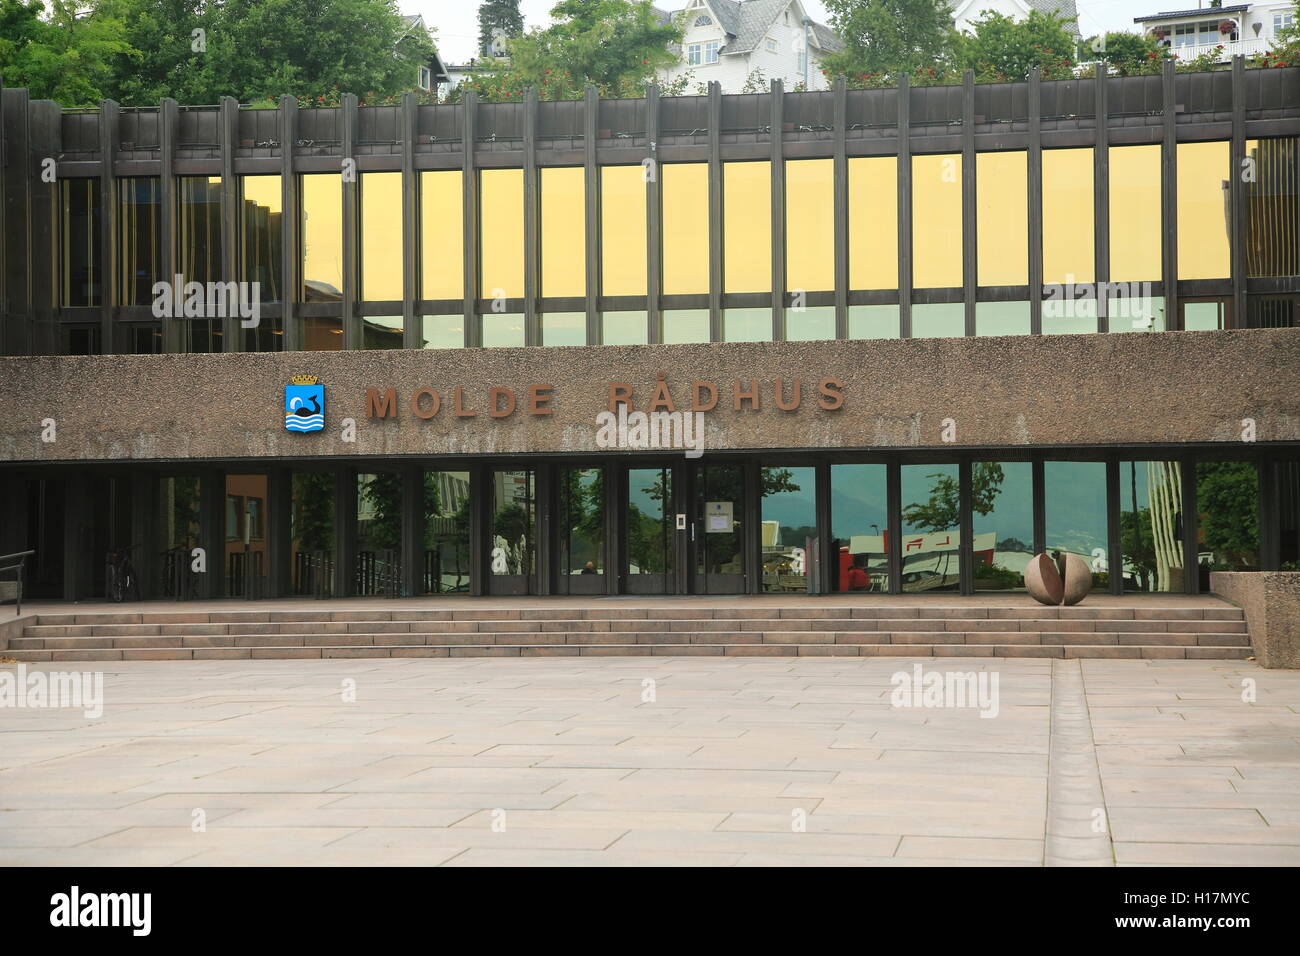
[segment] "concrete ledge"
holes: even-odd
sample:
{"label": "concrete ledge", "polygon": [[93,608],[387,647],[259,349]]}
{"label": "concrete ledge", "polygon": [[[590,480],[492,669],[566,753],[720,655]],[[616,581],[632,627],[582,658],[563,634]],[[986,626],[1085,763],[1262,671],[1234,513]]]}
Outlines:
{"label": "concrete ledge", "polygon": [[[22,616],[16,616],[12,607],[0,604],[0,652],[7,650],[10,646],[11,640],[23,637],[25,626],[37,624],[37,614],[26,614]],[[6,656],[1,652],[0,657]]]}
{"label": "concrete ledge", "polygon": [[1243,609],[1256,658],[1260,665],[1267,668],[1300,668],[1300,572],[1212,572],[1210,576],[1211,591]]}

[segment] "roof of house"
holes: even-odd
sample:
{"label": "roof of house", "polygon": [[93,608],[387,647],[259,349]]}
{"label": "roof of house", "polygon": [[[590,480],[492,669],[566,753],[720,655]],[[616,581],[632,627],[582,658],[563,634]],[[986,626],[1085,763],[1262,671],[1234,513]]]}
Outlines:
{"label": "roof of house", "polygon": [[[723,52],[727,54],[740,54],[752,52],[763,40],[777,18],[789,5],[792,0],[706,0],[719,25],[729,37]],[[810,20],[813,43],[822,50],[833,52],[842,48],[842,42],[830,27]],[[681,11],[668,12],[655,8],[662,22],[668,22]]]}
{"label": "roof of house", "polygon": [[[1025,7],[1047,14],[1056,14],[1060,19],[1064,20],[1067,32],[1079,37],[1080,33],[1077,22],[1078,13],[1076,0],[1020,0]],[[969,8],[974,5],[974,16],[969,18],[977,20],[983,9],[977,1],[976,3],[954,4],[958,8]],[[959,11],[954,10],[954,14]]]}
{"label": "roof of house", "polygon": [[1212,18],[1224,14],[1249,11],[1251,4],[1241,4],[1240,5],[1173,11],[1166,11],[1134,18],[1135,23],[1145,22],[1160,19],[1167,19],[1187,17]]}

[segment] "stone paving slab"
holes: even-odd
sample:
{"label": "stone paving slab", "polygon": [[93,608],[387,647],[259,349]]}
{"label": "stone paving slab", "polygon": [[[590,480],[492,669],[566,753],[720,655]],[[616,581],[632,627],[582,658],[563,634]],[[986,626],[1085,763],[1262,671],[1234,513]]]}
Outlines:
{"label": "stone paving slab", "polygon": [[[1243,661],[994,659],[660,657],[106,662],[77,667],[104,676],[103,716],[70,708],[0,707],[0,866],[59,865],[748,866],[893,865],[1300,865],[1300,671],[1263,670]],[[998,680],[996,717],[969,706],[892,706],[895,684],[922,672]],[[28,674],[72,668],[31,663]]]}

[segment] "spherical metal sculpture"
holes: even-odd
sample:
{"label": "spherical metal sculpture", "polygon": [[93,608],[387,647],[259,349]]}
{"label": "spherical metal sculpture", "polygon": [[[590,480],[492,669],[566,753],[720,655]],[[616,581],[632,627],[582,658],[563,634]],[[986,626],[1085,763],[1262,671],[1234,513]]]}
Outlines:
{"label": "spherical metal sculpture", "polygon": [[1070,553],[1057,551],[1054,558],[1045,553],[1040,554],[1031,559],[1024,572],[1026,588],[1029,594],[1042,604],[1053,606],[1078,604],[1089,593],[1092,581],[1087,563],[1080,556]]}

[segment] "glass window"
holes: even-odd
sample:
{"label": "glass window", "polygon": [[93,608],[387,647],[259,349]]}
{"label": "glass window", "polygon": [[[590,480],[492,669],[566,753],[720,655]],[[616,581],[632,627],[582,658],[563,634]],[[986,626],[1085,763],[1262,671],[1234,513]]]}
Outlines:
{"label": "glass window", "polygon": [[223,189],[221,177],[177,177],[177,237],[178,245],[177,268],[186,281],[205,283],[222,281],[222,227],[221,206]]}
{"label": "glass window", "polygon": [[469,593],[472,577],[470,555],[470,477],[467,471],[428,471],[423,473],[423,491],[424,541],[421,586],[422,594]]}
{"label": "glass window", "polygon": [[118,286],[119,306],[151,306],[154,300],[153,285],[161,279],[162,259],[161,211],[161,187],[158,178],[141,177],[118,179]]}
{"label": "glass window", "polygon": [[896,339],[900,337],[900,308],[897,304],[851,305],[848,310],[848,338],[853,339]]}
{"label": "glass window", "polygon": [[103,285],[102,264],[102,241],[100,233],[100,183],[99,179],[79,178],[61,180],[61,265],[62,291],[60,302],[64,308],[97,307],[102,304]]}
{"label": "glass window", "polygon": [[976,306],[976,334],[981,336],[1022,335],[1030,334],[1031,328],[1030,303],[1022,301],[1010,301],[1006,302],[979,302]]}
{"label": "glass window", "polygon": [[836,325],[835,306],[819,306],[799,309],[787,309],[785,315],[785,340],[790,341],[803,341],[830,340],[836,338]]}
{"label": "glass window", "polygon": [[521,313],[486,313],[481,317],[482,325],[482,344],[486,347],[521,347],[526,344],[525,329],[525,315]]}
{"label": "glass window", "polygon": [[1153,296],[1123,297],[1119,296],[1107,299],[1108,329],[1112,332],[1147,331],[1162,331],[1166,330],[1165,303],[1164,297]]}
{"label": "glass window", "polygon": [[541,295],[551,297],[580,297],[586,294],[585,170],[581,166],[541,169]]}
{"label": "glass window", "polygon": [[537,504],[536,491],[536,473],[531,470],[514,471],[493,469],[489,472],[492,494],[489,528],[490,554],[490,568],[493,576],[531,576],[535,566],[536,543],[535,529]]}
{"label": "glass window", "polygon": [[639,166],[606,166],[601,169],[601,193],[602,295],[610,296],[629,295],[645,295],[647,288],[647,191],[644,167]]}
{"label": "glass window", "polygon": [[643,311],[614,311],[603,313],[601,317],[602,325],[602,344],[613,345],[647,344],[648,338],[647,314]]}
{"label": "glass window", "polygon": [[1043,232],[1043,284],[1059,284],[1090,283],[1096,280],[1094,234],[1095,211],[1093,166],[1095,153],[1092,148],[1044,150],[1043,155],[1042,210]]}
{"label": "glass window", "polygon": [[556,312],[541,315],[542,337],[542,344],[546,346],[582,346],[587,344],[586,316],[585,312]]}
{"label": "glass window", "polygon": [[630,468],[627,473],[628,493],[626,512],[627,560],[625,584],[627,592],[635,594],[666,593],[672,590],[672,576],[675,569],[673,485],[671,468]]}
{"label": "glass window", "polygon": [[363,348],[368,349],[391,349],[403,347],[404,329],[404,321],[402,316],[365,316],[361,318],[363,329]]}
{"label": "glass window", "polygon": [[356,478],[356,578],[354,591],[357,596],[377,596],[396,597],[402,593],[401,554],[402,528],[401,514],[402,476],[395,472],[381,472],[373,474],[358,474]]}
{"label": "glass window", "polygon": [[835,564],[832,571],[835,591],[889,591],[889,573],[886,546],[888,531],[887,465],[882,464],[831,465],[831,507],[833,550]]}
{"label": "glass window", "polygon": [[1183,569],[1183,529],[1181,467],[1177,461],[1120,461],[1119,466],[1120,501],[1120,535],[1123,561],[1122,576],[1124,590],[1140,592],[1175,592],[1184,590]]}
{"label": "glass window", "polygon": [[970,548],[975,591],[1024,590],[1023,572],[1034,553],[1033,502],[1033,468],[1030,462],[975,461],[971,467],[972,536]]}
{"label": "glass window", "polygon": [[1260,569],[1260,533],[1259,518],[1260,496],[1258,468],[1254,462],[1238,461],[1202,461],[1196,463],[1196,506],[1198,514],[1197,548],[1201,592],[1209,590],[1209,571],[1251,571]]}
{"label": "glass window", "polygon": [[1162,192],[1161,149],[1159,145],[1113,147],[1109,149],[1110,280],[1117,282],[1155,282],[1162,278]]}
{"label": "glass window", "polygon": [[1097,333],[1099,328],[1097,302],[1095,298],[1077,299],[1067,296],[1071,289],[1058,285],[1044,296],[1042,307],[1042,334],[1078,334]]}
{"label": "glass window", "polygon": [[420,172],[421,232],[421,297],[427,300],[464,298],[464,284],[463,173],[459,170]]}
{"label": "glass window", "polygon": [[691,66],[697,66],[701,64],[701,55],[702,49],[701,44],[696,43],[688,45],[687,50],[687,63]]}
{"label": "glass window", "polygon": [[559,593],[602,593],[605,589],[603,576],[605,571],[604,474],[601,468],[562,468],[559,472],[560,496],[560,557],[558,571]]}
{"label": "glass window", "polygon": [[303,319],[304,340],[303,349],[307,351],[321,351],[342,350],[344,346],[344,334],[341,319],[337,317],[309,317]]}
{"label": "glass window", "polygon": [[301,302],[341,302],[343,267],[342,190],[341,175],[327,174],[301,175]]}
{"label": "glass window", "polygon": [[662,340],[663,344],[708,343],[711,339],[710,314],[705,308],[695,310],[669,310],[661,313]]}
{"label": "glass window", "polygon": [[962,254],[963,230],[961,154],[913,156],[912,210],[913,220],[913,284],[915,288],[961,287],[963,283],[963,267]]}
{"label": "glass window", "polygon": [[1057,551],[1076,554],[1089,565],[1093,573],[1093,588],[1108,588],[1108,526],[1106,464],[1102,462],[1047,461],[1044,465],[1046,536],[1046,552],[1054,558]]}
{"label": "glass window", "polygon": [[291,476],[290,528],[292,564],[291,574],[293,594],[327,596],[333,593],[335,532],[335,475],[331,472],[294,472]]}
{"label": "glass window", "polygon": [[1206,142],[1202,143],[1179,143],[1177,149],[1177,199],[1178,279],[1183,280],[1227,278],[1230,274],[1228,191],[1230,171],[1229,146],[1228,142]]}
{"label": "glass window", "polygon": [[707,163],[666,164],[660,167],[662,178],[662,251],[663,293],[667,295],[686,294],[706,294],[709,290],[710,253],[709,248],[710,209],[709,202],[709,172]]}
{"label": "glass window", "polygon": [[917,304],[912,306],[912,338],[960,337],[965,335],[965,304],[959,303]]}
{"label": "glass window", "polygon": [[1246,261],[1249,277],[1300,276],[1300,137],[1248,140],[1245,153],[1252,164],[1247,167],[1254,179],[1244,182],[1246,217]]}
{"label": "glass window", "polygon": [[459,348],[465,346],[464,327],[464,316],[459,314],[423,315],[421,322],[421,348],[431,349],[448,348]]}
{"label": "glass window", "polygon": [[772,264],[771,251],[771,162],[732,162],[724,164],[724,291],[728,293],[770,292]]}
{"label": "glass window", "polygon": [[761,471],[762,517],[761,530],[762,590],[766,592],[789,593],[807,592],[808,539],[818,536],[816,509],[816,468],[805,467],[763,467]]}
{"label": "glass window", "polygon": [[403,263],[404,259],[402,218],[402,174],[398,172],[371,172],[360,175],[360,214],[361,240],[360,245],[361,299],[373,301],[391,301],[404,299]]}
{"label": "glass window", "polygon": [[771,308],[742,308],[724,310],[723,341],[734,342],[772,341],[772,324],[773,314]]}
{"label": "glass window", "polygon": [[1227,328],[1227,315],[1228,303],[1226,299],[1209,301],[1184,301],[1180,303],[1183,313],[1183,330],[1221,330]]}
{"label": "glass window", "polygon": [[977,277],[980,286],[1027,285],[1029,251],[1027,153],[1018,152],[983,152],[976,155]]}
{"label": "glass window", "polygon": [[854,290],[889,290],[898,288],[898,247],[897,158],[893,156],[881,157],[849,158],[848,163],[849,229],[849,287]]}
{"label": "glass window", "polygon": [[705,64],[717,63],[719,60],[720,41],[710,41],[705,44]]}
{"label": "glass window", "polygon": [[785,164],[786,184],[786,253],[787,291],[830,291],[835,289],[834,194],[834,161],[830,159],[790,160]]}
{"label": "glass window", "polygon": [[282,278],[283,274],[283,206],[281,177],[277,175],[263,176],[243,176],[242,260],[240,273],[244,281],[259,283],[259,294],[263,303],[280,302],[283,298]]}
{"label": "glass window", "polygon": [[953,591],[960,589],[960,487],[959,466],[955,464],[900,465],[902,496],[902,536],[900,542],[902,590],[907,593],[918,592]]}
{"label": "glass window", "polygon": [[480,296],[485,299],[520,298],[524,297],[524,182],[522,169],[485,169],[480,172],[480,249],[481,277]]}
{"label": "glass window", "polygon": [[192,571],[192,548],[207,545],[201,540],[202,522],[202,480],[197,477],[161,477],[158,490],[158,520],[156,528],[158,548],[160,552],[160,598],[193,598],[198,596],[198,575]]}

